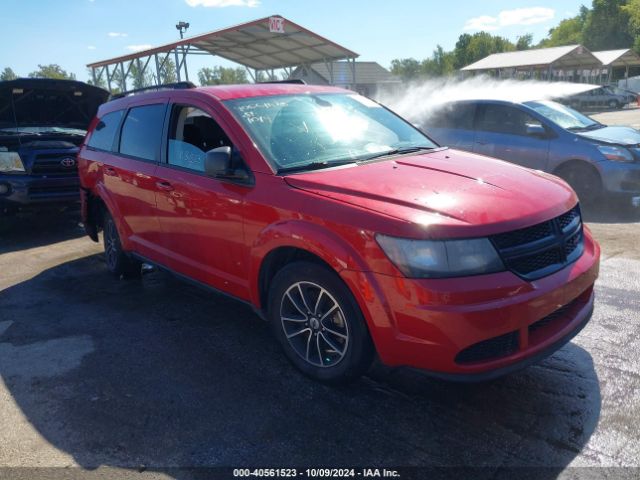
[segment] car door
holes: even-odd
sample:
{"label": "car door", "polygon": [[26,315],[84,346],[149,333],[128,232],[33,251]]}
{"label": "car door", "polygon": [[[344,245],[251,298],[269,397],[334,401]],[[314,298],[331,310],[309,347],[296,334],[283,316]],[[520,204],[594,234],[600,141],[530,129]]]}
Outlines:
{"label": "car door", "polygon": [[476,133],[474,129],[474,119],[476,108],[475,102],[456,102],[455,103],[445,104],[430,115],[425,122],[425,132],[439,144],[444,145],[463,150],[473,151]]}
{"label": "car door", "polygon": [[[549,133],[540,121],[515,105],[486,103],[479,106],[476,125],[475,152],[512,162],[526,167],[545,170],[548,159],[550,140]],[[545,132],[544,134],[530,132],[534,127]]]}
{"label": "car door", "polygon": [[244,243],[243,219],[244,197],[251,187],[247,185],[207,176],[204,171],[204,162],[206,151],[222,146],[231,146],[236,164],[243,164],[240,154],[222,125],[208,105],[194,101],[171,104],[168,114],[164,160],[158,167],[157,211],[163,238],[162,243],[168,258],[168,266],[176,272],[241,298],[248,299],[248,251]]}
{"label": "car door", "polygon": [[162,262],[164,259],[159,248],[160,234],[160,226],[155,215],[156,203],[155,195],[156,181],[154,176],[160,156],[160,148],[167,102],[161,102],[147,105],[135,105],[123,112],[118,135],[112,153],[104,154],[97,165],[102,171],[103,181],[115,211],[111,212],[120,228],[120,232],[132,245],[135,251],[153,261]]}

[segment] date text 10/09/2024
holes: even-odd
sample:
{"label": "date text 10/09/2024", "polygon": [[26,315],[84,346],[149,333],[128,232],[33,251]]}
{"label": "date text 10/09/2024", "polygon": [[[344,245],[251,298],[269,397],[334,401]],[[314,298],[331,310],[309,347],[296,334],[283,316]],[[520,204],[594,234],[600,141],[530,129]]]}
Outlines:
{"label": "date text 10/09/2024", "polygon": [[258,468],[256,469],[233,469],[233,476],[239,478],[245,477],[270,478],[287,477],[292,478],[296,477],[319,478],[355,478],[359,477],[366,478],[400,478],[400,472],[391,469],[367,468],[358,469],[348,468],[310,468],[302,470],[291,468]]}

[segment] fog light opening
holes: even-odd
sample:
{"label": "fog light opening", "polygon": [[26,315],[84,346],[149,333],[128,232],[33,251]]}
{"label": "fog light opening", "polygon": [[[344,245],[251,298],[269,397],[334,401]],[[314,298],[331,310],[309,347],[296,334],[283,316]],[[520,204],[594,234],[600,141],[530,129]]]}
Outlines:
{"label": "fog light opening", "polygon": [[9,194],[11,191],[10,185],[5,183],[0,183],[0,196],[4,196]]}

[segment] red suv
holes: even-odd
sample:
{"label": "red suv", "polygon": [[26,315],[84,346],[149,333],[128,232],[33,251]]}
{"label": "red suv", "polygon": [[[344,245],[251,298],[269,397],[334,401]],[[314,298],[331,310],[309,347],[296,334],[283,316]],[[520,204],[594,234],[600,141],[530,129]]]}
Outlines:
{"label": "red suv", "polygon": [[107,267],[116,275],[139,275],[142,262],[149,262],[206,287],[225,293],[252,305],[258,314],[269,321],[288,358],[305,374],[326,382],[345,381],[364,373],[376,353],[384,364],[420,368],[440,377],[463,380],[489,379],[542,359],[561,347],[588,322],[594,306],[593,286],[598,273],[599,247],[583,224],[576,196],[562,179],[483,156],[440,147],[421,132],[379,104],[347,90],[285,83],[161,90],[128,96],[102,104],[79,154],[84,220],[88,235],[97,242],[99,229],[103,230]]}

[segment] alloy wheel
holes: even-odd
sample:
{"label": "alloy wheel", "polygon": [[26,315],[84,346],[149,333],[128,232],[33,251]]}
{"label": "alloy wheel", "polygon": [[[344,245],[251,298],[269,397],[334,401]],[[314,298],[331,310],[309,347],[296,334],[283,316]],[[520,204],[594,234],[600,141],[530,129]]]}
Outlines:
{"label": "alloy wheel", "polygon": [[287,340],[295,352],[308,363],[317,367],[333,367],[342,361],[348,349],[350,336],[349,327],[342,309],[336,299],[324,288],[312,282],[303,281],[292,284],[285,292],[281,300],[280,311],[281,324]]}

